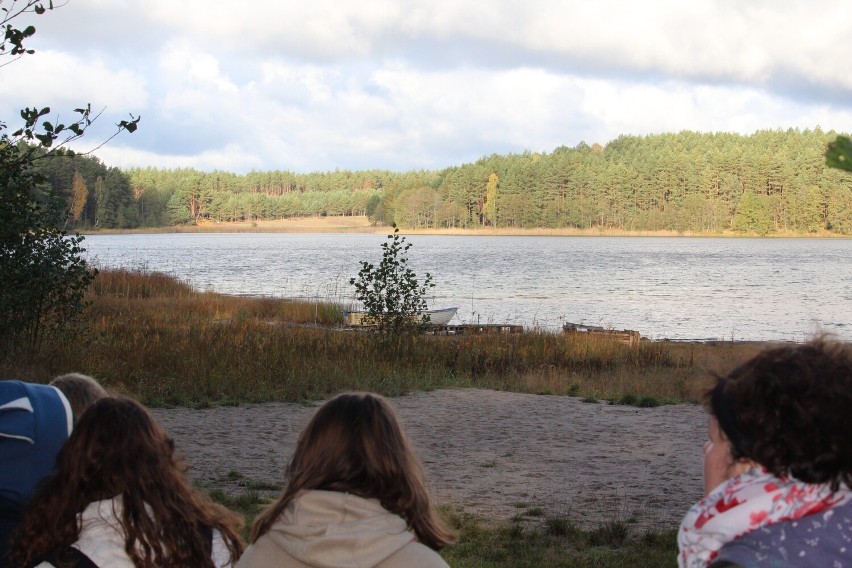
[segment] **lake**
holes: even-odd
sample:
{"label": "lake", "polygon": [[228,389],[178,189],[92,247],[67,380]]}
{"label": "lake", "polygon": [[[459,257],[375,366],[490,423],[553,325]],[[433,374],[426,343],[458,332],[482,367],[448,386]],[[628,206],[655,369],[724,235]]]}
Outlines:
{"label": "lake", "polygon": [[[802,340],[821,330],[852,342],[852,239],[759,239],[719,238],[449,236],[418,235],[405,237],[413,246],[408,252],[409,264],[419,276],[431,272],[435,285],[429,298],[430,308],[460,307],[454,323],[508,323],[557,331],[566,322],[634,330],[651,339],[710,340]],[[385,236],[369,234],[147,234],[86,236],[87,258],[97,266],[155,270],[171,274],[201,289],[225,293],[355,302],[349,279],[357,275],[362,260],[378,262]]]}

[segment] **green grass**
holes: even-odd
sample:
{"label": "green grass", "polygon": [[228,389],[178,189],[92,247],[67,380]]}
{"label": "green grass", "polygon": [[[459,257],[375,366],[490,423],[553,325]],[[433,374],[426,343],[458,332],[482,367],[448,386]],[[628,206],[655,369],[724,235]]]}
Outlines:
{"label": "green grass", "polygon": [[218,481],[233,484],[239,487],[254,491],[270,491],[279,492],[283,488],[281,483],[264,481],[252,480],[245,477],[242,473],[236,471],[232,471]]}
{"label": "green grass", "polygon": [[632,406],[643,408],[651,408],[669,404],[675,404],[679,402],[677,400],[665,398],[660,398],[652,396],[639,396],[629,393],[627,393],[616,399],[610,399],[610,403],[614,404]]}
{"label": "green grass", "polygon": [[198,487],[209,495],[212,500],[226,507],[241,516],[245,521],[242,536],[247,543],[249,537],[251,525],[257,515],[277,498],[282,488],[281,484],[252,480],[247,478],[241,473],[237,471],[231,471],[219,478],[195,483]]}
{"label": "green grass", "polygon": [[562,517],[542,518],[543,515],[521,515],[508,522],[490,522],[482,517],[451,507],[443,507],[442,511],[445,517],[458,532],[460,541],[441,552],[443,557],[453,568],[495,568],[499,567],[560,568],[588,567],[611,568],[659,567],[676,566],[676,532],[633,534],[628,524],[620,521],[606,522],[596,529],[584,530]]}

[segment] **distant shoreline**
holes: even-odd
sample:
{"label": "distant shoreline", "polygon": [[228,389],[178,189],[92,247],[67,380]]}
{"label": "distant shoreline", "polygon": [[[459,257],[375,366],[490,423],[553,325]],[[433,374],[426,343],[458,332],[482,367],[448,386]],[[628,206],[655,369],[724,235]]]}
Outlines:
{"label": "distant shoreline", "polygon": [[[374,226],[366,216],[332,216],[328,217],[304,217],[267,221],[245,222],[205,222],[199,225],[189,225],[128,229],[79,230],[84,235],[126,234],[207,233],[305,233],[328,234],[341,233],[364,234],[390,234],[393,229],[388,226]],[[707,238],[815,238],[848,239],[852,236],[823,232],[810,234],[788,233],[774,233],[770,235],[744,234],[731,231],[716,233],[681,232],[668,230],[654,231],[632,231],[595,228],[589,229],[567,228],[538,228],[526,229],[520,228],[434,229],[419,229],[401,228],[399,233],[407,235],[486,236],[563,236],[586,237],[684,237]]]}

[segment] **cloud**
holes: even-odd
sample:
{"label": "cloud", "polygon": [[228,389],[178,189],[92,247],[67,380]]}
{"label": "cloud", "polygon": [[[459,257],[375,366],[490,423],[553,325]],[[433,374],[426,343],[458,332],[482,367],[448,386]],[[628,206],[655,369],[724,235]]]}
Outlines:
{"label": "cloud", "polygon": [[208,171],[216,170],[245,172],[254,169],[262,169],[262,163],[255,154],[243,152],[240,148],[229,145],[219,149],[192,155],[183,155],[165,154],[141,150],[131,147],[112,144],[98,150],[97,155],[104,163],[112,167],[128,168],[153,166],[163,169],[192,168]]}
{"label": "cloud", "polygon": [[243,5],[219,0],[75,0],[54,13],[38,17],[37,54],[0,70],[0,118],[14,116],[18,107],[44,103],[76,106],[88,100],[108,108],[105,129],[131,112],[144,114],[138,133],[110,144],[109,159],[145,166],[177,163],[203,168],[319,170],[381,168],[401,170],[452,166],[498,152],[545,151],[582,141],[604,143],[619,135],[689,130],[751,132],[762,128],[815,127],[844,130],[852,123],[852,3],[836,0],[750,0],[734,3],[712,0],[586,1],[436,0],[427,4],[408,0],[316,1],[260,0]]}
{"label": "cloud", "polygon": [[19,60],[2,69],[2,80],[0,84],[0,96],[4,101],[4,106],[31,106],[36,98],[40,105],[49,104],[54,106],[71,108],[90,102],[96,108],[131,107],[143,110],[148,104],[147,80],[137,72],[126,67],[112,68],[99,58],[81,58],[71,54],[49,50],[43,50],[34,55]]}
{"label": "cloud", "polygon": [[[652,2],[532,0],[523,4],[509,0],[494,0],[488,3],[454,0],[436,0],[428,4],[382,0],[366,0],[357,3],[323,0],[306,3],[292,0],[256,2],[240,7],[225,1],[191,0],[180,2],[157,0],[145,3],[147,19],[209,46],[217,45],[256,55],[263,53],[299,61],[349,60],[403,55],[428,67],[430,45],[440,51],[445,44],[466,43],[486,61],[489,51],[475,46],[505,46],[522,53],[530,66],[561,60],[568,70],[595,70],[671,75],[683,79],[764,85],[777,74],[798,76],[805,81],[852,88],[848,59],[841,46],[849,46],[852,33],[852,6],[847,2],[834,0],[812,1],[788,0],[729,3],[711,0],[657,0]],[[481,63],[499,65],[499,59]]]}
{"label": "cloud", "polygon": [[[183,87],[163,99],[158,120],[168,120],[173,135],[151,146],[149,153],[135,154],[130,161],[154,159],[161,155],[164,161],[201,168],[280,169],[299,171],[325,171],[338,167],[350,169],[437,169],[472,161],[494,152],[550,151],[560,145],[574,146],[581,141],[605,143],[621,134],[646,134],[685,130],[751,132],[764,128],[813,127],[837,115],[852,124],[852,112],[803,106],[757,89],[723,86],[697,87],[675,80],[652,84],[626,81],[616,82],[552,73],[541,69],[432,71],[425,72],[398,62],[373,70],[369,75],[313,66],[283,67],[268,62],[259,81],[208,89]],[[224,84],[221,75],[202,74],[204,84]]]}

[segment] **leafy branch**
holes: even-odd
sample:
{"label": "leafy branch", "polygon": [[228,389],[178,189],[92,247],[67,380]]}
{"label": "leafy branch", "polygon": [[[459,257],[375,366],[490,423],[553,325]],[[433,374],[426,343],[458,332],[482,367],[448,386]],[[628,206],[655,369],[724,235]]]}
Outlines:
{"label": "leafy branch", "polygon": [[8,6],[3,6],[6,0],[0,0],[0,31],[2,31],[2,39],[0,39],[0,56],[7,55],[14,58],[1,64],[0,68],[5,66],[25,55],[32,54],[36,51],[25,47],[24,42],[33,36],[37,30],[32,24],[22,29],[18,29],[8,22],[26,13],[33,13],[37,15],[42,15],[48,11],[64,6],[67,2],[56,4],[51,0],[45,3],[41,0],[28,0],[24,2],[17,0],[11,0]]}
{"label": "leafy branch", "polygon": [[829,143],[826,155],[826,164],[830,167],[852,172],[852,140],[846,136],[837,136],[835,142]]}
{"label": "leafy branch", "polygon": [[[96,113],[92,112],[91,103],[75,110],[79,117],[67,124],[59,122],[58,116],[53,122],[44,119],[39,127],[39,121],[51,113],[50,107],[27,107],[19,112],[24,124],[10,136],[4,132],[0,138],[0,144],[16,146],[24,150],[15,158],[3,165],[7,167],[15,167],[29,163],[47,156],[56,149],[67,145],[83,136],[85,131],[106,109]],[[15,58],[0,65],[5,66],[26,54],[31,54],[35,51],[24,46],[24,42],[33,36],[37,29],[32,25],[17,29],[10,21],[28,12],[39,15],[64,6],[67,2],[57,4],[52,0],[0,0],[0,28],[2,35],[0,42],[0,56],[11,56]],[[116,125],[116,131],[94,148],[80,155],[90,155],[124,131],[131,133],[135,132],[141,117],[135,117],[131,114],[129,120],[121,120]],[[48,149],[48,153],[34,152],[38,147]],[[7,128],[6,124],[0,121],[0,133]],[[20,143],[26,143],[26,150]]]}
{"label": "leafy branch", "polygon": [[[73,111],[81,116],[67,125],[56,121],[43,120],[40,131],[37,122],[51,112],[50,107],[36,108],[25,108],[19,112],[25,124],[10,136],[3,135],[3,142],[13,146],[21,146],[22,142],[26,143],[26,150],[20,153],[18,158],[9,163],[10,167],[31,162],[49,156],[49,153],[35,153],[37,147],[55,150],[68,144],[82,137],[89,126],[102,115],[103,110],[93,115],[90,103],[84,108],[78,108]],[[131,133],[136,131],[141,117],[135,117],[131,114],[129,120],[123,120],[116,124],[117,129],[113,134],[92,149],[78,154],[83,155],[90,155],[110,141],[123,131]],[[6,126],[0,122],[0,131]]]}

